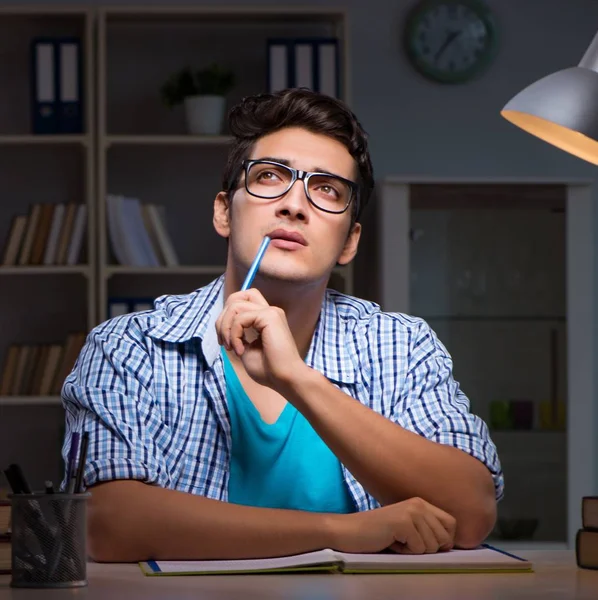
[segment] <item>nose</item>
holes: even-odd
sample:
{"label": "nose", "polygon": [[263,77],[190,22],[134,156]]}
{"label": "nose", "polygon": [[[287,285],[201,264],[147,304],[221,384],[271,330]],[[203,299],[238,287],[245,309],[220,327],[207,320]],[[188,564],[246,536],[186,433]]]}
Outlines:
{"label": "nose", "polygon": [[277,216],[282,216],[293,219],[297,219],[302,221],[306,221],[308,217],[309,205],[309,201],[305,192],[304,181],[297,179],[290,189],[279,199],[276,209]]}

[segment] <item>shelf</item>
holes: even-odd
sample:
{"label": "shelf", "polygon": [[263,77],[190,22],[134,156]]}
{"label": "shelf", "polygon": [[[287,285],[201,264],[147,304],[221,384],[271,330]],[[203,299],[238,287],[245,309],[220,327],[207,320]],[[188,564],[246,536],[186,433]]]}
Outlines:
{"label": "shelf", "polygon": [[210,265],[202,266],[183,266],[171,267],[164,266],[156,267],[115,266],[107,266],[105,270],[107,277],[124,274],[135,275],[180,275],[184,274],[193,275],[221,275],[227,267]]}
{"label": "shelf", "polygon": [[22,266],[0,266],[0,275],[36,275],[77,274],[88,276],[90,268],[86,265],[62,266],[51,266],[37,265],[35,266],[26,265]]}
{"label": "shelf", "polygon": [[61,405],[61,396],[0,396],[0,406],[23,406],[46,405],[55,405],[57,406]]}
{"label": "shelf", "polygon": [[6,135],[2,134],[0,137],[0,145],[71,145],[76,144],[84,146],[89,146],[89,136],[85,135],[59,135],[55,134],[41,135],[26,134],[20,135]]}
{"label": "shelf", "polygon": [[198,135],[184,134],[182,135],[110,135],[105,137],[104,142],[105,147],[116,145],[122,145],[175,146],[179,145],[184,146],[194,146],[198,145],[217,146],[226,146],[234,139],[230,136],[216,135]]}
{"label": "shelf", "polygon": [[188,21],[192,19],[197,19],[203,22],[209,19],[216,20],[234,20],[243,19],[246,23],[255,20],[266,22],[280,20],[284,18],[287,22],[295,20],[320,22],[324,19],[329,19],[334,22],[341,21],[347,12],[342,9],[312,6],[305,7],[257,6],[238,7],[234,6],[207,6],[203,7],[191,6],[141,6],[112,6],[99,9],[106,19],[113,20],[130,20],[135,22],[152,21],[158,21],[162,23],[168,19],[174,19]]}

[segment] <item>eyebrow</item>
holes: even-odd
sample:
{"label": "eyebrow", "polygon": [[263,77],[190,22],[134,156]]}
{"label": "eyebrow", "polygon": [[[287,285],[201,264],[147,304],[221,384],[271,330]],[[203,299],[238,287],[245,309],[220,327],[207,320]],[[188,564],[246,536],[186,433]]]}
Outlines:
{"label": "eyebrow", "polygon": [[[292,167],[290,160],[278,157],[273,157],[268,156],[251,159],[253,160],[261,160],[275,162],[282,164],[289,167]],[[340,177],[343,179],[347,179],[347,178],[332,172],[325,168],[316,166],[310,171],[319,173],[323,173]]]}

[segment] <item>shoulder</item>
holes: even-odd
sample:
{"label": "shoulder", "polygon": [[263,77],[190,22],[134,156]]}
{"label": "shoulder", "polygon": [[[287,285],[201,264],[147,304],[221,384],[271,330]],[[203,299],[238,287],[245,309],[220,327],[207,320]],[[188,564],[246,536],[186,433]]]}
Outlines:
{"label": "shoulder", "polygon": [[175,295],[162,295],[155,299],[151,309],[124,314],[109,319],[98,325],[91,331],[90,336],[105,339],[117,337],[129,340],[133,342],[140,342],[151,339],[160,340],[162,332],[170,332],[188,321],[194,321],[202,317],[209,307],[203,305],[202,300],[207,288],[200,288],[190,293]]}
{"label": "shoulder", "polygon": [[327,301],[333,306],[338,317],[344,324],[346,332],[375,339],[380,336],[389,337],[405,337],[410,338],[433,337],[433,333],[425,320],[405,313],[383,311],[377,303],[341,293],[333,290],[327,290]]}

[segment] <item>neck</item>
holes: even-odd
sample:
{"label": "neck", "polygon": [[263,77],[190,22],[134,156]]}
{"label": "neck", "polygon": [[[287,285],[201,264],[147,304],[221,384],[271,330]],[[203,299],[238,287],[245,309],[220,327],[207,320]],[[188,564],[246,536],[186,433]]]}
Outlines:
{"label": "neck", "polygon": [[[269,305],[278,307],[284,310],[289,327],[301,356],[305,358],[308,352],[316,325],[319,317],[326,288],[327,280],[310,283],[300,282],[291,282],[262,278],[258,273],[251,287],[258,289]],[[242,281],[227,269],[225,277],[224,290],[225,302],[229,295],[240,289]]]}

